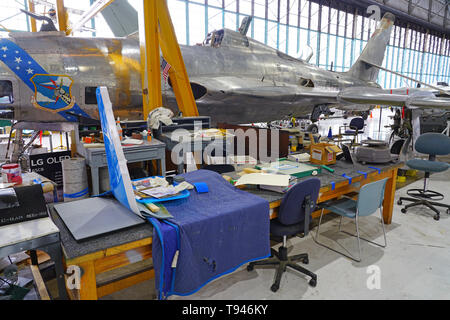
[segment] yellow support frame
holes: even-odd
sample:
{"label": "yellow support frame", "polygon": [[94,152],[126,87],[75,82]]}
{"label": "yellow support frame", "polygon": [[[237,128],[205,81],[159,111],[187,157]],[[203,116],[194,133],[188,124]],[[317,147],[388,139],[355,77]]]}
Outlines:
{"label": "yellow support frame", "polygon": [[172,22],[170,16],[166,0],[158,0],[150,1],[142,0],[142,6],[140,11],[139,26],[141,52],[143,95],[143,116],[146,117],[151,110],[162,106],[161,80],[160,61],[160,48],[164,58],[172,67],[169,72],[170,81],[176,98],[179,109],[184,116],[197,116],[199,115],[188,76]]}
{"label": "yellow support frame", "polygon": [[68,35],[70,34],[70,31],[68,27],[68,14],[66,9],[64,5],[64,0],[56,0],[57,14],[58,18],[59,30],[65,32],[67,36]]}
{"label": "yellow support frame", "polygon": [[158,23],[156,1],[148,1],[142,0],[142,6],[140,11],[139,9],[139,32],[140,42],[141,64],[141,74],[143,93],[143,117],[145,118],[151,110],[162,106],[161,80],[160,71],[160,55],[158,35]]}
{"label": "yellow support frame", "polygon": [[[37,23],[35,19],[30,17],[27,18],[30,19],[31,27],[31,31],[33,32],[37,32]],[[30,12],[35,13],[35,6],[33,1],[31,0],[28,1],[29,10]]]}

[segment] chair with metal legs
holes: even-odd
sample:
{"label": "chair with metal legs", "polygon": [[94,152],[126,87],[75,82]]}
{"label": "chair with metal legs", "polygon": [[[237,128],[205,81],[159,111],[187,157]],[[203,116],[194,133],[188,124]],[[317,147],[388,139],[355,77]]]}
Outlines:
{"label": "chair with metal legs", "polygon": [[450,168],[449,163],[438,161],[436,159],[436,155],[446,155],[450,154],[450,138],[444,134],[436,133],[425,133],[418,138],[415,144],[415,148],[418,152],[429,155],[428,159],[414,159],[407,161],[407,165],[412,169],[426,172],[425,173],[423,189],[411,189],[407,190],[407,194],[411,197],[400,197],[397,203],[398,205],[402,205],[403,201],[412,202],[401,209],[401,213],[406,213],[409,208],[423,205],[435,212],[434,218],[437,222],[440,218],[440,212],[437,208],[446,208],[447,214],[450,214],[450,205],[439,201],[444,199],[444,194],[428,189],[429,178],[431,173],[443,172]]}
{"label": "chair with metal legs", "polygon": [[275,280],[271,287],[272,292],[276,292],[279,288],[282,274],[285,272],[287,267],[294,269],[310,277],[309,285],[315,288],[317,281],[317,275],[297,264],[296,261],[300,261],[305,264],[309,264],[308,254],[305,253],[291,256],[288,256],[287,252],[286,241],[287,237],[304,231],[304,236],[308,235],[309,229],[309,223],[311,220],[311,213],[315,210],[320,188],[320,180],[316,178],[312,178],[298,183],[289,190],[284,197],[281,203],[277,218],[270,221],[270,231],[272,235],[283,237],[283,245],[279,248],[278,252],[272,249],[272,257],[267,259],[250,263],[247,267],[247,271],[252,271],[255,265],[273,265],[278,266],[277,268]]}
{"label": "chair with metal legs", "polygon": [[[356,200],[344,198],[336,201],[325,203],[322,207],[321,215],[320,217],[315,239],[316,243],[353,260],[357,262],[361,262],[361,250],[360,239],[364,240],[368,242],[384,248],[387,244],[382,209],[385,187],[388,178],[367,184],[360,188],[358,199]],[[341,216],[338,229],[339,231],[357,238],[359,256],[357,259],[352,255],[348,255],[319,242],[319,233],[324,210],[328,210]],[[378,210],[380,215],[384,239],[384,245],[371,241],[360,236],[359,223],[359,218],[362,217],[371,215]],[[354,219],[356,226],[356,235],[341,230],[342,217]]]}

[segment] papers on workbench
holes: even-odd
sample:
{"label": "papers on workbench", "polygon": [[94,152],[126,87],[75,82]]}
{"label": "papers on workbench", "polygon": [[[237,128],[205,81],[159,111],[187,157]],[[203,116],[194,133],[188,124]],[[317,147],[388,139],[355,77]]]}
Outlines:
{"label": "papers on workbench", "polygon": [[142,193],[149,196],[159,199],[169,197],[174,195],[178,195],[180,193],[185,190],[190,190],[194,188],[192,185],[185,181],[175,186],[171,185],[160,186],[146,189],[139,191]]}
{"label": "papers on workbench", "polygon": [[167,180],[165,178],[161,177],[151,177],[147,178],[133,181],[132,183],[136,188],[137,191],[151,187],[153,188],[156,187],[167,187],[169,184]]}
{"label": "papers on workbench", "polygon": [[144,190],[140,191],[145,194],[153,197],[158,199],[163,198],[174,195],[178,193],[173,186],[169,186],[165,187],[157,187],[149,189]]}
{"label": "papers on workbench", "polygon": [[271,186],[288,187],[290,180],[290,176],[288,175],[273,174],[261,173],[254,173],[250,174],[247,174],[243,176],[236,182],[235,186],[244,185],[266,185]]}

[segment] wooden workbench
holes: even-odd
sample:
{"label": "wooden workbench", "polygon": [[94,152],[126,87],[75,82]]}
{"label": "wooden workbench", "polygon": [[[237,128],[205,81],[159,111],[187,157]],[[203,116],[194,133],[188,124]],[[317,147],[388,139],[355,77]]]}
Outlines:
{"label": "wooden workbench", "polygon": [[[363,165],[359,164],[355,166],[345,161],[337,161],[337,163],[329,166],[336,171],[331,173],[322,168],[322,173],[317,176],[321,182],[321,186],[318,203],[324,202],[352,192],[357,192],[360,187],[368,183],[380,180],[388,177],[388,180],[385,189],[385,195],[383,205],[383,213],[385,224],[390,224],[392,220],[393,207],[396,188],[396,181],[398,169],[403,166],[403,162],[392,163],[381,165]],[[261,190],[254,186],[247,186],[244,190],[259,196],[269,201],[271,210],[271,218],[275,218],[282,199],[284,195],[276,192]],[[313,218],[320,217],[320,209],[312,214]],[[344,173],[348,176],[352,178],[351,185],[348,179],[342,176]],[[380,169],[380,173],[374,169],[368,167],[375,167]],[[367,173],[367,179],[363,174],[358,171]],[[300,181],[311,177],[300,178]],[[332,183],[334,181],[334,190]]]}
{"label": "wooden workbench", "polygon": [[[69,297],[72,299],[89,300],[95,300],[111,293],[128,287],[154,277],[153,268],[151,262],[152,225],[148,223],[91,239],[79,242],[74,239],[52,205],[49,205],[50,216],[59,229],[60,233],[65,265],[66,268],[72,265],[80,267],[82,274],[80,286],[80,290],[68,290]],[[107,279],[102,279],[102,275],[121,267],[128,266],[133,263],[141,263],[139,271],[134,270],[130,273],[120,275],[119,279],[115,281]]]}
{"label": "wooden workbench", "polygon": [[[152,253],[152,227],[149,223],[78,243],[73,238],[53,208],[50,207],[51,217],[60,230],[64,256],[66,266],[76,265],[82,268],[81,288],[76,292],[68,292],[71,299],[94,300],[114,292],[154,277],[154,272],[151,261]],[[361,185],[382,179],[388,178],[385,190],[385,197],[383,205],[383,212],[385,223],[390,224],[392,220],[392,216],[396,184],[397,170],[404,164],[400,163],[374,166],[380,169],[380,173],[374,169],[370,169],[368,165],[355,167],[345,162],[339,162],[331,167],[335,169],[334,175],[324,170],[318,177],[321,181],[322,186],[320,190],[319,202],[327,201],[358,190]],[[147,264],[143,263],[143,270],[122,277],[115,281],[98,281],[102,274],[115,269],[126,266],[138,261],[147,262]],[[269,191],[260,190],[256,187],[248,186],[245,190],[261,197],[269,201],[271,210],[271,218],[275,218],[279,207],[284,194]],[[346,178],[342,177],[343,172],[352,178],[352,183]],[[319,217],[320,211],[313,212],[313,217]],[[367,172],[367,178],[362,174],[356,171]],[[331,185],[334,181],[334,189]]]}

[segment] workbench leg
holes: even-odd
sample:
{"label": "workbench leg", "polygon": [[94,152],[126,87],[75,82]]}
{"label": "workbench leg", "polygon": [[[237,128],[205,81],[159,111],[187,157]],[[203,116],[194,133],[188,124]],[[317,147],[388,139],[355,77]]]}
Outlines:
{"label": "workbench leg", "polygon": [[54,263],[56,277],[57,281],[59,297],[60,300],[66,300],[68,299],[65,282],[65,274],[63,264],[62,250],[59,242],[54,244],[43,247],[42,250],[46,252],[51,258]]}
{"label": "workbench leg", "polygon": [[96,280],[94,262],[92,261],[88,261],[78,265],[81,269],[82,276],[81,277],[79,294],[80,300],[98,300]]}
{"label": "workbench leg", "polygon": [[391,176],[388,180],[385,187],[385,194],[383,204],[383,216],[385,224],[391,224],[394,204],[395,195],[396,187],[396,181],[398,169],[395,169],[391,171]]}
{"label": "workbench leg", "polygon": [[34,265],[38,265],[38,259],[36,250],[30,250],[30,254],[31,264]]}
{"label": "workbench leg", "polygon": [[92,191],[92,196],[97,195],[100,193],[99,180],[99,168],[97,167],[91,167],[91,173]]}
{"label": "workbench leg", "polygon": [[161,166],[160,164],[161,170],[161,176],[165,177],[166,171],[165,155],[164,154],[160,160]]}

